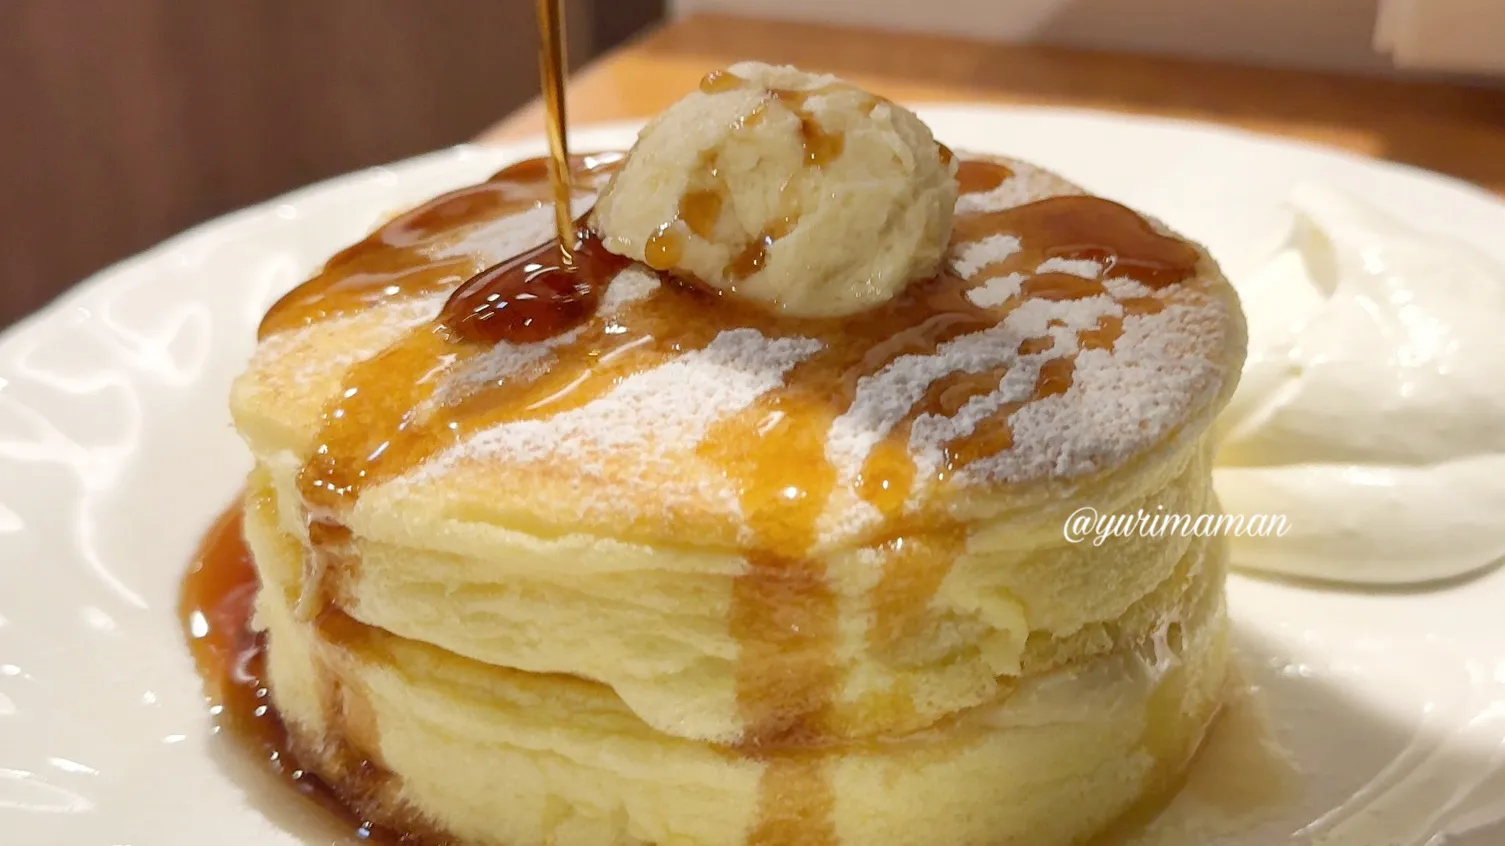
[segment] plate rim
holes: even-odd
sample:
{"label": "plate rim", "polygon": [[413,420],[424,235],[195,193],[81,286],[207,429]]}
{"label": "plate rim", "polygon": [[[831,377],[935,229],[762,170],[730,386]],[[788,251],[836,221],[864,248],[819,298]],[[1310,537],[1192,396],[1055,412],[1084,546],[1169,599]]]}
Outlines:
{"label": "plate rim", "polygon": [[[542,135],[527,135],[497,143],[466,143],[330,177],[197,224],[149,248],[89,275],[8,329],[0,332],[0,367],[9,362],[14,351],[34,338],[43,340],[59,322],[71,319],[73,309],[93,310],[95,301],[107,300],[119,287],[128,287],[139,267],[174,261],[174,252],[205,237],[211,245],[218,233],[232,242],[257,246],[265,234],[233,231],[246,223],[269,220],[283,204],[324,204],[329,196],[361,182],[394,177],[422,182],[422,190],[440,190],[447,179],[453,185],[470,157],[485,156],[485,166],[544,151]],[[917,107],[924,117],[945,122],[1035,120],[1103,121],[1102,126],[1195,135],[1215,143],[1232,143],[1257,154],[1301,156],[1311,163],[1345,162],[1368,173],[1382,173],[1386,179],[1400,177],[1405,181],[1384,183],[1403,193],[1406,184],[1426,184],[1468,206],[1488,209],[1487,221],[1505,213],[1505,200],[1482,188],[1446,175],[1300,139],[1293,139],[1216,124],[1073,108],[936,103]],[[579,148],[588,149],[593,138],[625,138],[644,124],[639,120],[586,124],[573,131]],[[23,587],[47,590],[52,582],[44,575],[21,580]],[[98,365],[103,370],[125,367],[120,359],[112,357]],[[54,500],[61,505],[74,504],[80,496],[72,493]],[[1278,590],[1261,584],[1253,589],[1261,595]],[[320,205],[310,217],[331,214]],[[1505,665],[1502,661],[1500,683],[1505,686]],[[0,377],[0,399],[4,396],[5,380]],[[995,146],[1007,149],[1007,138]],[[176,831],[168,828],[164,835],[170,838]],[[480,171],[476,161],[469,172]],[[424,172],[431,165],[442,169]],[[113,816],[105,823],[116,825]]]}
{"label": "plate rim", "polygon": [[[959,119],[1060,118],[1118,123],[1146,129],[1186,133],[1249,145],[1272,147],[1388,171],[1395,175],[1426,182],[1464,194],[1505,212],[1505,196],[1465,179],[1411,164],[1389,160],[1311,140],[1209,121],[1069,106],[992,104],[976,101],[943,100],[907,103],[924,117],[937,115]],[[131,269],[210,231],[225,228],[283,204],[294,203],[384,171],[406,170],[483,153],[500,153],[504,159],[546,149],[546,139],[540,132],[494,141],[468,141],[383,163],[336,174],[194,224],[153,245],[88,274],[0,332],[0,353],[20,335],[33,331],[35,325],[71,307]],[[574,138],[638,132],[650,117],[584,123],[570,129]]]}

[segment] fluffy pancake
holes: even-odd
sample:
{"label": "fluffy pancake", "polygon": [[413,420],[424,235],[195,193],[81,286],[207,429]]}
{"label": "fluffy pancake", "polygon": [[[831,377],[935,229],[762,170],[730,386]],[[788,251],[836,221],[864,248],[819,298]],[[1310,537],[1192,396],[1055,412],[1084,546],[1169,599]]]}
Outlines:
{"label": "fluffy pancake", "polygon": [[[1101,826],[1180,767],[1214,710],[1223,667],[1222,541],[1175,536],[1116,538],[1101,546],[1067,543],[1061,525],[1071,512],[1212,512],[1207,426],[1232,392],[1243,357],[1244,327],[1234,294],[1203,249],[1027,163],[975,158],[963,171],[948,276],[849,324],[773,321],[630,265],[613,274],[594,313],[550,339],[482,345],[456,338],[435,316],[462,280],[545,239],[550,224],[537,174],[516,169],[410,212],[343,255],[270,314],[258,352],[232,394],[236,424],[256,455],[257,518],[246,523],[265,586],[258,617],[269,632],[272,695],[295,733],[328,778],[368,757],[392,776],[371,803],[479,843],[1068,843]],[[526,772],[482,801],[475,787]],[[1133,672],[1150,652],[1169,673]]]}
{"label": "fluffy pancake", "polygon": [[[1031,676],[1006,697],[907,736],[751,757],[708,743],[670,737],[643,723],[609,687],[574,677],[521,672],[483,663],[350,621],[299,622],[291,611],[298,591],[273,582],[258,598],[258,620],[271,637],[269,680],[302,762],[322,773],[356,803],[364,817],[403,829],[436,832],[483,846],[547,843],[563,846],[666,843],[743,844],[759,824],[760,786],[766,772],[821,772],[837,843],[921,845],[943,843],[1012,846],[1069,843],[1108,824],[1139,798],[1168,788],[1216,712],[1227,650],[1222,591],[1224,545],[1199,538],[1182,561],[1173,618],[1137,640],[1124,639],[1117,649]],[[289,577],[301,568],[302,544],[278,527],[270,497],[248,511],[245,531],[264,573]],[[773,843],[815,842],[796,835]]]}

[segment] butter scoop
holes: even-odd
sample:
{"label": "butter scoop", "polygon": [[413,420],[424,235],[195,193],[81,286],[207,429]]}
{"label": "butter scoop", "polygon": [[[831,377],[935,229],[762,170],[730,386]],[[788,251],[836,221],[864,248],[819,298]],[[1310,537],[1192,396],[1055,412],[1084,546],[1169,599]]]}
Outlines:
{"label": "butter scoop", "polygon": [[798,317],[832,317],[863,311],[891,299],[911,281],[932,275],[939,269],[950,233],[957,190],[955,161],[914,113],[829,75],[813,75],[788,66],[742,63],[707,77],[698,89],[673,105],[644,127],[621,169],[600,197],[590,220],[608,250],[711,288],[765,304],[777,312]]}

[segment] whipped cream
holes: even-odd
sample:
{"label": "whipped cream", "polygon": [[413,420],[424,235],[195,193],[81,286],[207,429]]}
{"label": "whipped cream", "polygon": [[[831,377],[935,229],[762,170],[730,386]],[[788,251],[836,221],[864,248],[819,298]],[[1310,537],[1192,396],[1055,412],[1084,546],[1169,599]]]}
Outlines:
{"label": "whipped cream", "polygon": [[1220,420],[1222,443],[1214,476],[1218,495],[1228,513],[1284,513],[1291,529],[1284,537],[1232,539],[1236,566],[1318,579],[1362,583],[1414,583],[1458,576],[1489,565],[1505,555],[1505,270],[1467,245],[1405,227],[1382,213],[1330,190],[1301,186],[1290,197],[1294,218],[1288,242],[1263,269],[1237,285],[1249,322],[1249,355],[1239,389]]}

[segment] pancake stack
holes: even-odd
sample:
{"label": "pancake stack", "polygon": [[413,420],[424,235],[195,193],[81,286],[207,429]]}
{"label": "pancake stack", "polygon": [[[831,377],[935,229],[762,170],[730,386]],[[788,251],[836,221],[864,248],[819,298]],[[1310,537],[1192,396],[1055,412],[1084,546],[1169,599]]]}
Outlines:
{"label": "pancake stack", "polygon": [[[236,424],[255,456],[244,525],[262,583],[255,622],[268,636],[268,685],[301,760],[365,817],[442,842],[503,846],[1072,844],[1082,842],[1173,785],[1217,711],[1227,657],[1223,540],[1170,533],[1069,543],[1062,528],[1072,513],[1213,513],[1208,426],[1233,391],[1245,350],[1237,298],[1206,252],[1151,221],[1022,162],[964,155],[948,272],[870,313],[830,321],[776,318],[625,261],[607,264],[599,301],[565,330],[489,344],[455,333],[444,303],[466,278],[548,239],[551,222],[541,164],[523,163],[399,217],[344,253],[269,313],[255,358],[232,392]],[[581,211],[613,170],[613,157],[578,161]]]}

